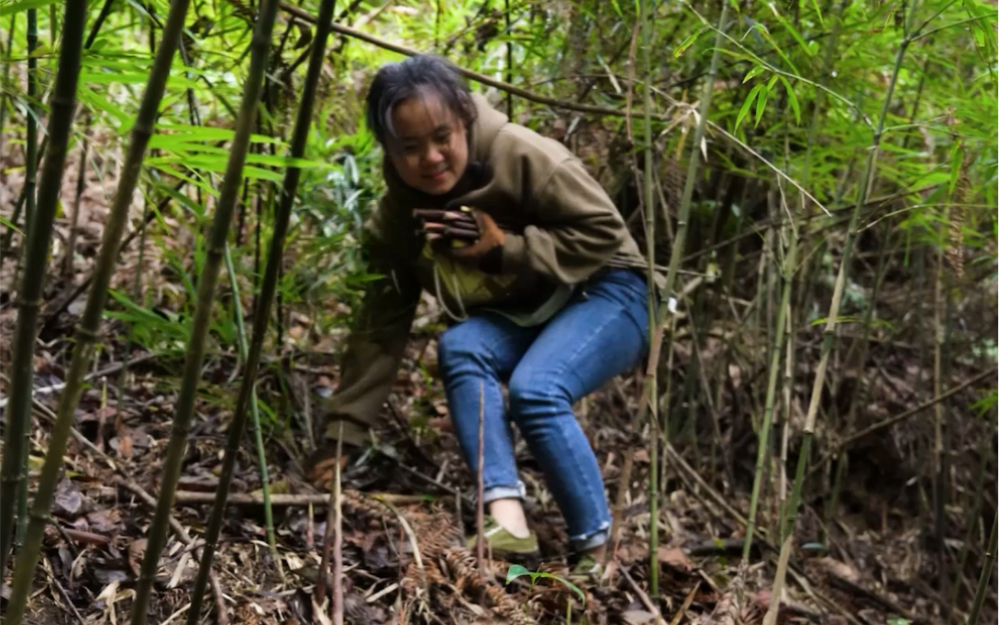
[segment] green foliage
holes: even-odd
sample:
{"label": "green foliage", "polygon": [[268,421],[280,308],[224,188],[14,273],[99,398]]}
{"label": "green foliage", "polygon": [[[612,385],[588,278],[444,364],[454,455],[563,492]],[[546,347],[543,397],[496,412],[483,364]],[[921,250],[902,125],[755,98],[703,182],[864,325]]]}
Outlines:
{"label": "green foliage", "polygon": [[531,571],[519,564],[512,564],[508,570],[505,584],[509,584],[517,578],[526,575],[530,577],[532,590],[538,579],[551,579],[563,585],[577,595],[585,607],[585,595],[576,585],[569,581],[553,574],[543,571]]}

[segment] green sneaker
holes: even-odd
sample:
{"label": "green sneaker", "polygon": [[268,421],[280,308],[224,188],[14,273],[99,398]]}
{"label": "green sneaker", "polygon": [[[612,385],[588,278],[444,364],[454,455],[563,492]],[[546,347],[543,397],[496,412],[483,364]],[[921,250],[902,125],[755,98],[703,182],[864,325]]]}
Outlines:
{"label": "green sneaker", "polygon": [[[484,515],[484,521],[483,536],[486,542],[486,551],[491,550],[494,556],[506,557],[513,556],[520,558],[538,557],[539,553],[536,533],[532,532],[526,537],[520,538],[515,536],[498,524],[491,515]],[[471,550],[476,550],[477,535],[473,535],[466,540],[466,547]]]}
{"label": "green sneaker", "polygon": [[569,581],[578,584],[593,582],[598,582],[603,572],[603,566],[592,554],[583,554],[572,568],[569,574]]}

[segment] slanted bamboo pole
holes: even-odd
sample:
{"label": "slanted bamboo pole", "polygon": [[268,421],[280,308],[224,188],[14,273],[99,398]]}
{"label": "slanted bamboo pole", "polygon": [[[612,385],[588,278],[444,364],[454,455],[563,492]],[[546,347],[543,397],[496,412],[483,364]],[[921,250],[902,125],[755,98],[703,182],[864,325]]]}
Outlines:
{"label": "slanted bamboo pole", "polygon": [[[29,427],[33,379],[33,351],[52,229],[57,206],[72,124],[79,74],[86,7],[86,0],[67,0],[64,26],[47,132],[50,139],[48,154],[43,166],[35,214],[24,256],[24,272],[18,292],[18,316],[15,329],[10,380],[11,396],[6,418],[4,455],[0,472],[0,500],[8,503],[0,507],[0,571],[5,570],[9,550],[13,537],[15,506],[9,503],[16,501],[19,480],[27,479],[21,472],[22,445]],[[27,585],[21,585],[23,596],[13,595],[8,613],[8,624],[18,625],[27,599]],[[18,559],[30,559],[27,554]],[[25,582],[30,585],[30,575]]]}

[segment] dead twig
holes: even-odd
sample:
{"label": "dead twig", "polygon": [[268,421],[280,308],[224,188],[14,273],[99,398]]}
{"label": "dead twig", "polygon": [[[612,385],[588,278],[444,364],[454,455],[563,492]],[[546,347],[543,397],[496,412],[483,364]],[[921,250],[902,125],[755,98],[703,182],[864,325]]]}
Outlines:
{"label": "dead twig", "polygon": [[621,563],[616,561],[616,567],[621,573],[641,602],[655,617],[655,625],[661,625],[664,621],[659,609],[654,605],[646,592],[638,586],[625,567]]}
{"label": "dead twig", "polygon": [[[339,488],[339,470],[341,457],[342,421],[340,427],[340,435],[337,440],[336,459],[334,465],[334,481],[331,485],[329,494],[322,497],[328,501],[326,525],[324,536],[321,559],[318,577],[314,591],[314,604],[320,607],[324,606],[327,587],[330,583],[329,568],[333,538],[335,531],[336,511],[340,495]],[[335,598],[330,601],[335,605]]]}
{"label": "dead twig", "polygon": [[[271,506],[303,507],[310,506],[327,506],[331,501],[330,496],[326,494],[271,494]],[[426,498],[418,495],[407,495],[391,493],[363,493],[355,491],[344,491],[343,495],[352,494],[369,498],[379,497],[399,505],[425,503]],[[214,493],[208,492],[184,491],[177,491],[175,499],[175,505],[211,504],[214,500]],[[264,504],[262,496],[254,494],[233,494],[228,499],[227,504],[244,507],[260,506]]]}
{"label": "dead twig", "polygon": [[[214,570],[210,574],[210,582],[216,603],[217,622],[221,625],[225,625],[229,622],[222,590]],[[155,509],[157,501],[138,484],[130,478],[120,476],[116,481],[119,485],[133,493],[149,507]],[[183,544],[194,549],[195,542],[176,518],[170,517],[169,522],[171,528]],[[195,557],[200,559],[200,549],[195,549]]]}

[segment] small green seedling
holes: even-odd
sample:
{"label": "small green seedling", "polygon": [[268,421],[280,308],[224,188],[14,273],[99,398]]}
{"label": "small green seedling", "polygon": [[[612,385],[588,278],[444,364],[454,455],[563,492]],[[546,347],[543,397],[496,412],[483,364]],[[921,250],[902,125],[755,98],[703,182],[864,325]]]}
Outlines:
{"label": "small green seedling", "polygon": [[578,595],[582,601],[584,608],[586,603],[585,595],[578,586],[567,580],[553,574],[542,571],[533,572],[521,565],[517,564],[512,564],[508,570],[506,580],[506,584],[510,583],[515,579],[524,575],[528,575],[531,580],[531,589],[539,578],[553,579],[561,583]]}

